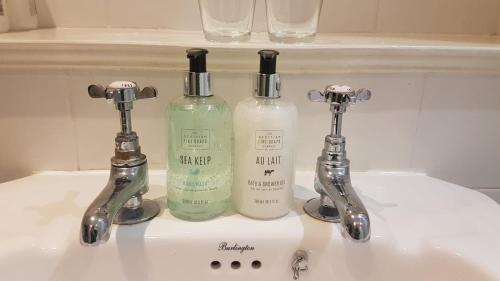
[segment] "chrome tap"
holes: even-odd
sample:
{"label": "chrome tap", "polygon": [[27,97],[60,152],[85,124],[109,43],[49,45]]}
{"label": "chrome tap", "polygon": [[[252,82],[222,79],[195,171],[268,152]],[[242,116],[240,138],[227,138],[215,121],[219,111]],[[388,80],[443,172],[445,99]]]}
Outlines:
{"label": "chrome tap", "polygon": [[308,200],[303,207],[305,212],[312,217],[323,221],[341,223],[343,232],[349,237],[354,240],[364,242],[369,240],[370,236],[370,222],[368,213],[362,202],[351,185],[350,172],[350,161],[346,158],[345,143],[345,137],[341,136],[342,120],[342,116],[346,111],[347,107],[352,103],[371,99],[371,92],[366,89],[354,90],[348,86],[331,85],[326,87],[324,93],[314,89],[308,93],[309,100],[315,102],[325,102],[330,104],[330,110],[332,113],[331,133],[325,137],[325,144],[320,157],[318,156],[314,186],[320,197]]}
{"label": "chrome tap", "polygon": [[91,204],[84,214],[81,225],[81,244],[87,246],[98,245],[107,241],[110,236],[112,223],[129,225],[147,221],[155,217],[159,212],[160,208],[154,201],[141,198],[148,190],[148,169],[146,157],[141,151],[136,133],[132,131],[131,118],[131,112],[134,100],[157,97],[157,89],[148,86],[141,91],[135,82],[117,81],[106,87],[98,85],[92,85],[88,87],[88,92],[91,98],[103,98],[114,103],[121,116],[121,132],[115,137],[115,155],[111,160],[111,167],[109,181],[103,190]]}

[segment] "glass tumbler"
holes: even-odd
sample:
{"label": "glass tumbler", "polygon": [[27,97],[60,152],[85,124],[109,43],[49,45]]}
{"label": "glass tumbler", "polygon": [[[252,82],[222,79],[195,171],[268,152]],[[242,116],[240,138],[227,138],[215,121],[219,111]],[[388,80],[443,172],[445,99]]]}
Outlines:
{"label": "glass tumbler", "polygon": [[269,36],[272,41],[289,43],[302,42],[309,42],[313,41],[317,31],[317,28],[323,0],[266,0],[267,22]]}
{"label": "glass tumbler", "polygon": [[253,23],[255,4],[255,0],[199,0],[199,4],[200,10],[204,33],[207,40],[214,41],[228,42],[231,41],[244,41],[249,39]]}

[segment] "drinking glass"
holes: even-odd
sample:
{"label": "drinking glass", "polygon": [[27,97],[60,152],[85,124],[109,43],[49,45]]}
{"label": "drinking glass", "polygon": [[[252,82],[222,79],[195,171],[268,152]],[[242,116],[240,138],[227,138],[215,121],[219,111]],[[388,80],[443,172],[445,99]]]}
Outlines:
{"label": "drinking glass", "polygon": [[214,41],[220,41],[224,42],[233,41],[244,41],[249,39],[253,23],[255,4],[255,0],[199,0],[199,4],[200,10],[204,33],[207,40]]}
{"label": "drinking glass", "polygon": [[272,41],[292,43],[299,42],[309,42],[313,41],[317,31],[317,28],[323,0],[266,0],[267,22],[269,36]]}

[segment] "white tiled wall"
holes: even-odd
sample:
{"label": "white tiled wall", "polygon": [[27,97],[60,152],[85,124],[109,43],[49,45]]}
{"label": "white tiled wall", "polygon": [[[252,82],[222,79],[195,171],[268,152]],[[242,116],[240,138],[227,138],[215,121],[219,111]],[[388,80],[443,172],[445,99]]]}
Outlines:
{"label": "white tiled wall", "polygon": [[459,75],[429,75],[425,81],[425,91],[417,130],[412,167],[425,167],[429,175],[470,186],[485,188],[498,187],[500,183],[500,80],[497,76]]}
{"label": "white tiled wall", "polygon": [[[404,33],[453,33],[476,34],[494,34],[498,32],[498,24],[500,17],[500,0],[324,0],[324,4],[319,28],[320,32],[355,32]],[[84,0],[38,0],[41,26],[82,27],[123,27],[162,28],[188,30],[201,30],[201,25],[198,8],[197,0]],[[265,0],[256,0],[257,4],[254,31],[266,31]]]}
{"label": "white tiled wall", "polygon": [[0,73],[0,86],[2,84],[0,108],[0,147],[2,147],[0,154],[0,182],[29,174],[34,170],[55,169],[69,170],[78,168],[78,161],[75,154],[77,147],[75,140],[75,129],[71,116],[71,108],[67,92],[66,74],[59,72],[34,72],[11,71]]}
{"label": "white tiled wall", "polygon": [[[406,170],[423,171],[434,177],[481,190],[495,198],[500,198],[500,103],[500,76],[460,74],[409,74],[397,74],[291,75],[283,75],[283,96],[298,105],[300,117],[297,125],[299,130],[297,167],[301,170],[312,170],[323,143],[323,138],[329,129],[330,114],[326,105],[307,102],[304,94],[310,89],[322,88],[329,83],[343,83],[372,89],[374,93],[372,101],[352,106],[346,115],[344,133],[348,139],[348,151],[354,170]],[[161,95],[156,101],[137,101],[133,113],[133,125],[140,137],[142,146],[152,168],[165,168],[165,131],[164,108],[170,99],[182,93],[181,74],[176,72],[86,71],[51,71],[1,70],[0,80],[3,90],[0,106],[0,148],[0,182],[29,174],[35,170],[107,169],[113,152],[113,138],[119,127],[117,111],[103,100],[91,100],[86,93],[87,85],[96,82],[104,84],[116,79],[136,80],[141,85],[156,85]],[[243,74],[214,73],[216,92],[234,107],[237,102],[249,95],[250,76]]]}

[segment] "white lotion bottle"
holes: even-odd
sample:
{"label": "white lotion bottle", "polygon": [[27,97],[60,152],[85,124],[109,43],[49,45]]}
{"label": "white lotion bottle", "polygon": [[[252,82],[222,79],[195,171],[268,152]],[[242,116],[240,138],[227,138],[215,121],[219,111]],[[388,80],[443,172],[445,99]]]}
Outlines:
{"label": "white lotion bottle", "polygon": [[7,0],[0,0],[0,33],[6,32],[8,31],[10,26],[9,21],[9,19],[7,11]]}
{"label": "white lotion bottle", "polygon": [[297,110],[294,104],[281,99],[280,92],[280,76],[276,72],[276,60],[279,53],[273,50],[263,50],[259,52],[260,58],[260,71],[256,76],[253,96],[238,103],[234,113],[234,166],[233,201],[236,210],[246,216],[257,219],[274,219],[288,214],[293,200],[293,190],[295,174],[295,135],[297,115]]}
{"label": "white lotion bottle", "polygon": [[7,6],[8,14],[9,14],[10,30],[21,30],[36,29],[38,26],[38,13],[36,4],[36,0],[8,0]]}

